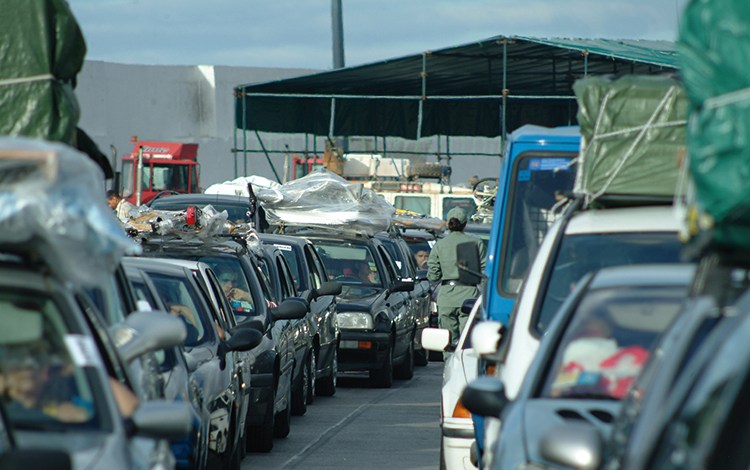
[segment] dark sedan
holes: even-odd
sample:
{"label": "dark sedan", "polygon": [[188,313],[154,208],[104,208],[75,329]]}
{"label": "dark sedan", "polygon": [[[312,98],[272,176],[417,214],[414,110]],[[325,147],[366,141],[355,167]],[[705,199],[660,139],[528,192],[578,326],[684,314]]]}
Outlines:
{"label": "dark sedan", "polygon": [[329,275],[342,284],[342,290],[337,306],[337,318],[341,334],[339,346],[339,371],[369,372],[371,384],[377,387],[390,387],[394,377],[408,379],[412,377],[414,364],[414,340],[416,333],[416,322],[409,305],[409,293],[414,287],[414,282],[401,280],[394,262],[382,242],[374,238],[364,236],[316,235],[308,236],[323,260]]}

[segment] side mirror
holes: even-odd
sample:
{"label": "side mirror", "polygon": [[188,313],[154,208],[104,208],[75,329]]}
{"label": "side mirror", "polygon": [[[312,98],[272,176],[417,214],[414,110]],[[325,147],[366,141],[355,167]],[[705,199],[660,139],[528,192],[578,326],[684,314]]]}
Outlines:
{"label": "side mirror", "polygon": [[162,311],[137,311],[128,316],[124,322],[113,327],[110,332],[113,340],[122,359],[127,363],[147,353],[172,347],[183,343],[187,335],[187,330],[182,320]]}
{"label": "side mirror", "polygon": [[43,468],[46,470],[68,470],[72,469],[72,464],[70,456],[66,451],[59,450],[35,448],[36,449],[15,449],[3,451],[0,455],[0,469],[4,470],[29,468]]}
{"label": "side mirror", "polygon": [[393,285],[391,291],[394,292],[410,292],[414,289],[414,285],[415,285],[413,280],[405,280],[396,280]]}
{"label": "side mirror", "polygon": [[173,440],[182,439],[191,431],[193,420],[190,410],[185,402],[180,402],[164,400],[150,400],[142,403],[136,410],[131,419],[135,429],[134,431],[136,435],[157,438],[163,438]]}
{"label": "side mirror", "polygon": [[483,321],[474,325],[471,335],[471,344],[476,354],[480,356],[489,356],[497,354],[502,337],[503,327],[502,323],[495,321]]}
{"label": "side mirror", "polygon": [[304,299],[296,297],[290,297],[283,301],[277,308],[273,309],[273,316],[274,320],[291,320],[304,318],[309,310],[309,303]]}
{"label": "side mirror", "polygon": [[416,281],[424,281],[428,280],[427,275],[428,271],[425,269],[421,269],[416,271],[415,276]]}
{"label": "side mirror", "polygon": [[472,242],[467,242],[457,245],[456,250],[457,262],[459,273],[459,281],[464,284],[475,285],[480,284],[484,276],[481,271],[481,263],[478,249],[476,243]]}
{"label": "side mirror", "polygon": [[603,443],[599,432],[591,425],[575,423],[569,423],[564,425],[557,426],[545,433],[540,442],[540,453],[543,458],[561,466],[583,470],[595,470],[601,465]]}
{"label": "side mirror", "polygon": [[435,328],[425,328],[422,332],[421,343],[423,348],[427,350],[440,352],[445,351],[450,343],[450,331],[445,329]]}
{"label": "side mirror", "polygon": [[230,332],[231,334],[235,330],[243,328],[250,328],[255,330],[261,333],[261,334],[265,333],[266,327],[266,323],[260,318],[254,318],[250,317],[248,318],[240,318],[240,320],[236,327]]}
{"label": "side mirror", "polygon": [[469,315],[475,304],[477,300],[477,298],[472,298],[464,301],[460,309],[463,314]]}
{"label": "side mirror", "polygon": [[320,288],[316,289],[313,289],[312,296],[313,299],[323,296],[330,295],[337,295],[341,294],[342,286],[340,282],[333,281],[329,281],[321,284]]}
{"label": "side mirror", "polygon": [[260,332],[255,329],[248,327],[236,328],[233,330],[229,339],[223,342],[223,348],[224,352],[231,351],[248,351],[256,347],[261,343],[263,336]]}
{"label": "side mirror", "polygon": [[497,378],[486,376],[482,376],[467,384],[461,396],[461,401],[470,412],[477,415],[488,417],[499,417],[502,411],[509,401],[505,394],[504,387],[501,381]]}

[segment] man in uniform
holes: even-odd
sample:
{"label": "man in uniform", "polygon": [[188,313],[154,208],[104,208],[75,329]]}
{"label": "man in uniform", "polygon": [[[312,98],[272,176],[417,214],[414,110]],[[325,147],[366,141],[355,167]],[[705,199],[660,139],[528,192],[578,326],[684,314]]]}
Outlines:
{"label": "man in uniform", "polygon": [[461,207],[454,207],[447,214],[449,234],[436,242],[431,251],[427,263],[428,279],[433,282],[440,281],[440,289],[436,301],[440,328],[449,330],[451,334],[451,344],[455,346],[466,323],[468,315],[461,312],[461,306],[465,300],[478,297],[480,293],[479,286],[464,284],[459,281],[459,273],[456,250],[457,245],[468,242],[475,242],[480,256],[482,273],[486,265],[486,249],[480,238],[463,233],[467,220],[466,212]]}

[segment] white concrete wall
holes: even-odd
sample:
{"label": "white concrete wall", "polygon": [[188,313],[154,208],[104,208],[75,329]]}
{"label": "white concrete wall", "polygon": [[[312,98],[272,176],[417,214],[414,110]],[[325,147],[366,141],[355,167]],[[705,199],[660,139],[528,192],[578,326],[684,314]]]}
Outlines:
{"label": "white concrete wall", "polygon": [[[231,149],[235,146],[233,89],[240,84],[259,83],[309,74],[317,71],[304,69],[280,69],[253,67],[128,65],[87,60],[78,78],[76,92],[82,113],[79,125],[89,134],[105,153],[109,154],[110,146],[114,145],[120,157],[132,150],[131,135],[142,139],[199,143],[199,161],[201,165],[201,183],[204,188],[214,183],[234,178],[235,160]],[[499,157],[456,157],[452,159],[453,184],[465,183],[470,176],[498,176],[500,165]],[[304,135],[262,133],[261,137],[267,149],[283,150],[287,145],[290,150],[318,149],[322,153],[324,138],[318,138],[315,146],[311,136],[306,143]],[[397,156],[397,150],[433,152],[446,152],[445,137],[438,146],[438,138],[424,139],[416,142],[403,139],[389,138],[387,142],[388,155]],[[450,138],[450,151],[457,152],[499,153],[500,139]],[[270,178],[274,177],[272,168],[263,153],[248,154],[246,173],[243,155],[238,155],[238,174],[256,174]],[[262,147],[253,132],[248,134],[246,145],[240,132],[237,147],[258,150]],[[351,151],[372,149],[372,138],[354,139]],[[271,160],[278,174],[283,178],[285,155],[273,154]],[[378,139],[377,148],[382,151],[382,139]]]}

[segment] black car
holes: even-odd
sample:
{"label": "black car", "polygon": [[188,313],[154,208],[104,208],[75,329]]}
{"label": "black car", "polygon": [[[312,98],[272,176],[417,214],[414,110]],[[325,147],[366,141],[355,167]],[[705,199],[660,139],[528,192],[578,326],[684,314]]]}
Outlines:
{"label": "black car", "polygon": [[[314,393],[314,374],[316,366],[315,354],[312,341],[314,324],[309,309],[305,317],[292,322],[292,349],[294,365],[292,376],[292,396],[291,409],[293,415],[301,416],[306,413],[307,405],[313,401]],[[278,249],[272,246],[264,246],[261,256],[259,257],[261,269],[269,280],[273,293],[272,302],[279,303],[289,298],[296,297],[297,293],[287,261]]]}
{"label": "black car", "polygon": [[222,290],[229,300],[237,325],[248,325],[263,333],[264,339],[259,346],[252,351],[255,359],[251,369],[250,402],[247,420],[247,443],[250,450],[268,452],[273,448],[273,437],[285,437],[290,433],[292,378],[294,365],[292,324],[288,319],[276,320],[273,314],[272,291],[268,280],[261,270],[259,256],[242,240],[217,238],[205,241],[185,242],[174,240],[152,239],[144,243],[144,254],[148,256],[167,257],[202,261],[211,267],[220,281]]}
{"label": "black car", "polygon": [[342,284],[342,291],[337,304],[337,320],[341,332],[338,365],[340,371],[369,372],[371,384],[377,387],[390,387],[394,377],[407,379],[412,377],[414,364],[414,340],[416,333],[416,322],[409,304],[409,294],[414,288],[414,280],[401,280],[395,263],[380,240],[363,235],[319,234],[307,235],[322,258],[329,276]]}
{"label": "black car", "polygon": [[430,318],[431,286],[426,277],[426,270],[418,270],[415,258],[405,240],[396,233],[384,233],[377,234],[377,238],[382,242],[397,265],[398,272],[402,280],[414,280],[414,288],[410,293],[410,297],[417,330],[414,347],[415,351],[415,365],[425,366],[428,362],[428,352],[422,348],[421,341],[422,331],[429,326]]}
{"label": "black car", "polygon": [[338,348],[340,337],[340,332],[336,314],[336,294],[341,293],[341,285],[330,281],[324,264],[311,241],[303,237],[273,234],[260,234],[261,242],[278,248],[287,261],[292,273],[294,286],[298,293],[310,302],[311,313],[314,320],[313,331],[313,347],[316,358],[315,393],[322,396],[332,396],[336,390],[336,379],[338,367]]}

